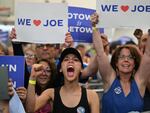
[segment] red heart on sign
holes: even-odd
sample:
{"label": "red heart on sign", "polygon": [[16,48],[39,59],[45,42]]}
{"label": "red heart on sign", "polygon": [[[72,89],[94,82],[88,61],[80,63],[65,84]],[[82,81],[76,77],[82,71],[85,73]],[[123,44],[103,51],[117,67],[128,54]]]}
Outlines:
{"label": "red heart on sign", "polygon": [[126,12],[129,8],[129,6],[127,4],[126,6],[122,5],[121,8],[122,11]]}
{"label": "red heart on sign", "polygon": [[41,20],[33,20],[33,22],[35,26],[39,26],[41,24]]}

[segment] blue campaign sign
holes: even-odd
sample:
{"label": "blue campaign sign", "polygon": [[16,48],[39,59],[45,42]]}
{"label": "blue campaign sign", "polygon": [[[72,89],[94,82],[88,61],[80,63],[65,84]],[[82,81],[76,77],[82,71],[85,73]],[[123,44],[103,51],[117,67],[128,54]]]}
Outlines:
{"label": "blue campaign sign", "polygon": [[[74,7],[69,7],[68,10],[68,29],[69,27],[68,31],[72,33],[71,34],[73,37],[75,42],[81,42],[88,43],[92,43],[92,26],[90,20],[90,15],[94,13],[97,10],[84,8]],[[103,28],[99,31],[104,32],[104,29]]]}
{"label": "blue campaign sign", "polygon": [[9,76],[13,81],[14,84],[13,84],[15,88],[17,87],[24,86],[24,71],[25,67],[24,66],[25,60],[23,56],[0,56],[0,66],[7,66],[8,68],[8,72]]}

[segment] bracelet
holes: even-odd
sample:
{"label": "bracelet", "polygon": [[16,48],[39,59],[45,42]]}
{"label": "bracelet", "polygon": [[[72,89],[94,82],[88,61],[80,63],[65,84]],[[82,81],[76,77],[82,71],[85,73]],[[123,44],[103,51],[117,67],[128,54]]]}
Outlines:
{"label": "bracelet", "polygon": [[36,85],[36,80],[29,80],[29,84],[34,85]]}
{"label": "bracelet", "polygon": [[92,27],[92,30],[95,31],[98,29],[96,27]]}

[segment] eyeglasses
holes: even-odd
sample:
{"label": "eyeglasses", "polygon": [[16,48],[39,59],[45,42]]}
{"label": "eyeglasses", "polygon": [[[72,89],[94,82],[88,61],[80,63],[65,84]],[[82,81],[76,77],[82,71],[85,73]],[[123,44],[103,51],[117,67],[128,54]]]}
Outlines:
{"label": "eyeglasses", "polygon": [[35,58],[35,55],[34,54],[30,54],[26,53],[25,56],[25,58]]}
{"label": "eyeglasses", "polygon": [[120,60],[127,60],[125,59],[129,60],[133,60],[134,58],[134,57],[130,55],[128,56],[122,55],[117,58]]}
{"label": "eyeglasses", "polygon": [[36,47],[38,48],[42,48],[47,47],[45,48],[55,47],[51,44],[37,44]]}
{"label": "eyeglasses", "polygon": [[47,67],[48,68],[43,69],[43,71],[47,74],[45,75],[50,75],[51,73],[51,69]]}

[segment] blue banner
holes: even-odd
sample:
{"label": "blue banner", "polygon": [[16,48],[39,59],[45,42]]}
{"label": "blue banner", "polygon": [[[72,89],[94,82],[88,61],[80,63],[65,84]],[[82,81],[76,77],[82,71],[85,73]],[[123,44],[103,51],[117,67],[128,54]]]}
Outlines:
{"label": "blue banner", "polygon": [[[72,35],[75,42],[91,43],[92,43],[92,26],[90,20],[90,15],[94,13],[97,10],[84,8],[74,7],[69,7],[68,10],[68,29],[69,27],[68,31],[71,32],[71,36]],[[100,32],[104,32],[104,31],[103,27],[101,30],[100,28]]]}
{"label": "blue banner", "polygon": [[25,60],[23,56],[0,56],[0,66],[6,66],[8,67],[8,71],[9,77],[13,80],[13,84],[15,88],[22,86],[24,86],[24,71],[25,67],[24,66],[25,64]]}

